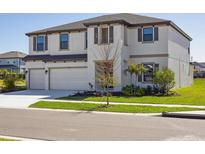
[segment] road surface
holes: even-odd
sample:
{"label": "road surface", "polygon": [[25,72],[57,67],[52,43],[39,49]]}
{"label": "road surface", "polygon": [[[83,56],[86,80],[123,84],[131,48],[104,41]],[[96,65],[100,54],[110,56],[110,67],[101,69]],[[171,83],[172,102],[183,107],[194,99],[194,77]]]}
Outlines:
{"label": "road surface", "polygon": [[17,109],[10,109],[0,108],[0,135],[20,137],[37,139],[48,140],[87,140],[109,140],[113,141],[118,140],[124,141],[131,140],[205,140],[205,120],[197,120],[168,118],[158,117],[143,116],[125,115],[121,115],[101,114],[78,112],[67,112],[47,111],[39,110]]}

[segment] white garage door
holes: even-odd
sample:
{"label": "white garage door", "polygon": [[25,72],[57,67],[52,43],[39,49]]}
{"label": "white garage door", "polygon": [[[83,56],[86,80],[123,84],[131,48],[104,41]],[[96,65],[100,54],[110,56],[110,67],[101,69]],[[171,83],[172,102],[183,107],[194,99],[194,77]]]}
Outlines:
{"label": "white garage door", "polygon": [[30,89],[45,89],[45,76],[44,69],[31,69],[30,72]]}
{"label": "white garage door", "polygon": [[64,68],[56,69],[52,68],[51,70],[50,68],[50,89],[55,90],[86,90],[88,87],[88,79],[87,68]]}

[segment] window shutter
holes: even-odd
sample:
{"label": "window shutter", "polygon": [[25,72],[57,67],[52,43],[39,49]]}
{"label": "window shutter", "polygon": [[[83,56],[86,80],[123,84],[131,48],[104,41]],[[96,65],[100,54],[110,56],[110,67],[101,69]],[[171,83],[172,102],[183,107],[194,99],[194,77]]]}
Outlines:
{"label": "window shutter", "polygon": [[94,44],[98,44],[98,27],[95,27],[94,30]]}
{"label": "window shutter", "polygon": [[48,36],[46,34],[45,39],[45,50],[48,50]]}
{"label": "window shutter", "polygon": [[87,33],[88,32],[85,32],[85,48],[86,50],[88,46]]}
{"label": "window shutter", "polygon": [[113,43],[114,41],[114,31],[113,26],[110,26],[109,29],[109,43]]}
{"label": "window shutter", "polygon": [[33,51],[36,51],[36,37],[33,37]]}
{"label": "window shutter", "polygon": [[159,37],[158,27],[154,27],[154,41],[158,41]]}
{"label": "window shutter", "polygon": [[69,46],[70,42],[69,44],[70,40],[70,34],[69,32],[67,38],[68,36],[68,38],[67,42],[68,41],[67,49],[70,49],[70,44]]}
{"label": "window shutter", "polygon": [[138,42],[142,42],[142,28],[138,28]]}

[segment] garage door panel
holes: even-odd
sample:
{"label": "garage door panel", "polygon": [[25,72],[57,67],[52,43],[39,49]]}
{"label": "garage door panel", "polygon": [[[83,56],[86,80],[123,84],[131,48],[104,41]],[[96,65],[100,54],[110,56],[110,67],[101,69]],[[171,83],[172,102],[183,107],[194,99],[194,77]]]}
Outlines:
{"label": "garage door panel", "polygon": [[87,68],[68,68],[56,69],[52,68],[54,69],[50,69],[50,89],[57,90],[86,90],[88,86]]}
{"label": "garage door panel", "polygon": [[45,76],[44,69],[31,69],[30,72],[30,89],[45,89]]}

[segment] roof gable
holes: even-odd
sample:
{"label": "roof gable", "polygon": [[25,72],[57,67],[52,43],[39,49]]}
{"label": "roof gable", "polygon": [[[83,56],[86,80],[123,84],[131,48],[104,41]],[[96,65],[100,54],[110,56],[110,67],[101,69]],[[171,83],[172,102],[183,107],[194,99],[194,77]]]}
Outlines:
{"label": "roof gable", "polygon": [[23,58],[27,55],[23,53],[18,51],[11,51],[9,52],[8,52],[0,54],[0,59],[13,58]]}

